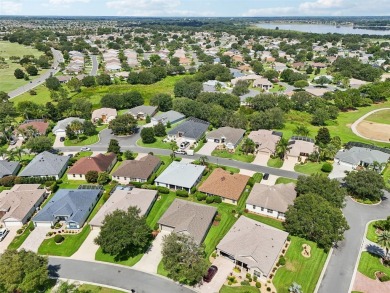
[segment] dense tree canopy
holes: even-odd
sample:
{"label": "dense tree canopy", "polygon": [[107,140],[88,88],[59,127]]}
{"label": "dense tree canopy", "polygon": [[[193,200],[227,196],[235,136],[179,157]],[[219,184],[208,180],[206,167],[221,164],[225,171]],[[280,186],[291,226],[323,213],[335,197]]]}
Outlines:
{"label": "dense tree canopy", "polygon": [[123,109],[127,109],[142,105],[144,104],[144,100],[141,94],[137,91],[132,91],[121,94],[107,94],[102,97],[100,102],[102,107],[114,108],[118,110]]}
{"label": "dense tree canopy", "polygon": [[383,190],[385,188],[385,184],[383,179],[381,175],[375,171],[371,170],[363,170],[359,171],[353,171],[348,174],[344,179],[349,194],[354,197],[360,199],[364,200],[368,199],[369,200],[376,201],[380,200],[384,193]]}
{"label": "dense tree canopy", "polygon": [[151,98],[150,101],[150,105],[155,106],[157,106],[159,111],[165,112],[171,110],[173,106],[172,99],[171,95],[167,94],[157,94]]}
{"label": "dense tree canopy", "polygon": [[52,149],[52,144],[53,144],[52,140],[48,137],[44,136],[38,136],[36,137],[32,137],[27,140],[26,145],[25,143],[26,148],[31,150],[31,152],[38,153]]}
{"label": "dense tree canopy", "polygon": [[117,116],[117,117],[109,122],[109,127],[115,135],[127,135],[132,134],[136,131],[137,125],[137,121],[132,115],[128,114],[124,114],[124,115]]}

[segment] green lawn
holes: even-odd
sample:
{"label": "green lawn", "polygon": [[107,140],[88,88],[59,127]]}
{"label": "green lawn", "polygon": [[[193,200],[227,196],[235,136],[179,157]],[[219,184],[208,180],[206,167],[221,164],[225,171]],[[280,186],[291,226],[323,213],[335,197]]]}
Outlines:
{"label": "green lawn", "polygon": [[360,261],[358,267],[358,271],[368,277],[372,279],[376,279],[375,275],[375,271],[376,272],[380,271],[385,273],[386,275],[390,276],[390,267],[383,266],[380,260],[380,257],[373,255],[368,252],[364,251],[366,252],[362,252]]}
{"label": "green lawn", "polygon": [[137,145],[143,147],[152,148],[169,149],[170,149],[170,143],[163,142],[163,139],[165,138],[156,137],[156,141],[154,143],[148,144],[142,142],[142,139],[140,139],[137,141]]}
{"label": "green lawn", "polygon": [[278,158],[270,158],[267,163],[267,166],[277,168],[281,168],[283,165],[284,161],[277,157]]}
{"label": "green lawn", "polygon": [[230,159],[249,163],[253,162],[253,161],[255,157],[253,154],[247,154],[243,153],[240,149],[240,146],[239,146],[236,148],[234,153],[231,153],[225,150],[215,150],[212,152],[212,156]]}
{"label": "green lawn", "polygon": [[386,124],[390,124],[390,110],[383,110],[372,114],[365,118],[366,121],[370,121],[372,122]]}
{"label": "green lawn", "polygon": [[91,151],[80,151],[82,152],[78,152],[75,156],[75,157],[77,160],[84,157],[88,157],[92,156],[93,152]]}
{"label": "green lawn", "polygon": [[296,184],[297,180],[292,179],[283,177],[278,177],[275,184],[283,184],[292,183]]}
{"label": "green lawn", "polygon": [[257,288],[250,286],[238,286],[232,287],[224,285],[223,286],[219,292],[220,293],[257,293],[261,292]]}
{"label": "green lawn", "polygon": [[65,139],[64,144],[66,146],[82,146],[91,145],[97,143],[99,140],[99,135],[97,134],[90,136],[81,135],[78,140],[77,138],[72,140],[71,140],[68,138]]}
{"label": "green lawn", "polygon": [[[303,292],[314,292],[318,280],[327,257],[327,254],[321,249],[317,247],[315,243],[304,239],[292,236],[290,246],[287,251],[285,258],[286,258],[286,265],[278,269],[274,278],[273,281],[278,293],[288,293],[289,286],[294,282],[301,284]],[[309,244],[311,247],[311,258],[304,258],[301,253],[303,244]]]}
{"label": "green lawn", "polygon": [[[77,189],[80,185],[85,184],[89,184],[85,181],[81,180],[68,180],[67,177],[63,178],[63,183],[59,184],[59,188],[64,189]],[[66,173],[65,176],[67,175]]]}
{"label": "green lawn", "polygon": [[8,249],[18,249],[22,244],[25,240],[30,234],[31,233],[30,228],[33,227],[33,222],[30,221],[30,222],[25,230],[21,235],[18,235],[12,240],[13,241],[9,244]]}
{"label": "green lawn", "polygon": [[98,286],[89,284],[83,284],[77,288],[82,291],[86,291],[89,293],[123,293],[126,291],[122,291],[109,288],[105,287]]}
{"label": "green lawn", "polygon": [[371,241],[373,242],[377,242],[377,237],[378,235],[376,233],[376,228],[374,227],[375,221],[370,223],[369,224],[367,230],[366,238]]}
{"label": "green lawn", "polygon": [[45,85],[40,85],[33,89],[36,91],[37,95],[32,95],[28,92],[22,94],[10,100],[16,105],[20,102],[23,101],[31,101],[41,105],[45,105],[48,102],[52,101],[50,96],[50,92]]}
{"label": "green lawn", "polygon": [[95,260],[100,261],[107,262],[124,265],[126,266],[130,266],[130,267],[134,265],[142,258],[144,254],[142,253],[139,254],[133,257],[131,257],[126,260],[120,260],[118,261],[114,259],[114,256],[112,256],[109,254],[107,254],[103,253],[102,248],[101,250],[100,246],[95,255]]}
{"label": "green lawn", "polygon": [[297,172],[310,175],[313,174],[319,173],[324,174],[328,174],[321,171],[321,170],[323,163],[309,162],[308,162],[304,164],[299,164],[295,165],[294,170]]}
{"label": "green lawn", "polygon": [[167,277],[168,277],[168,273],[169,275],[168,271],[165,270],[162,260],[161,260],[158,266],[157,270],[157,274]]}
{"label": "green lawn", "polygon": [[[0,84],[0,91],[4,91],[8,93],[13,90],[30,82],[23,79],[16,79],[14,75],[15,69],[19,68],[24,70],[23,66],[22,66],[17,62],[15,63],[8,58],[12,56],[17,56],[22,58],[25,55],[33,55],[36,57],[38,57],[45,54],[30,46],[25,46],[18,43],[13,43],[6,41],[0,41],[0,56],[5,58],[6,64],[0,64],[0,77],[1,75]],[[42,70],[39,70],[39,74],[43,73],[48,70],[46,69]],[[32,80],[38,77],[39,76],[31,76],[30,79]]]}
{"label": "green lawn", "polygon": [[153,229],[154,229],[158,221],[171,204],[176,197],[174,193],[170,192],[169,194],[162,194],[160,195],[160,199],[155,202],[147,217],[147,224]]}
{"label": "green lawn", "polygon": [[270,217],[268,217],[252,213],[244,213],[245,216],[252,219],[262,223],[273,227],[281,230],[285,230],[282,224],[282,222]]}
{"label": "green lawn", "polygon": [[273,93],[281,91],[284,91],[286,88],[283,86],[278,84],[274,84],[272,88],[272,89],[269,90],[269,92],[273,92]]}
{"label": "green lawn", "polygon": [[91,230],[89,225],[86,225],[79,234],[62,234],[65,239],[61,244],[55,244],[54,237],[44,240],[38,249],[38,253],[42,255],[50,255],[70,257],[72,255],[78,250],[87,237]]}
{"label": "green lawn", "polygon": [[388,164],[386,168],[383,172],[383,177],[386,185],[390,190],[390,164]]}

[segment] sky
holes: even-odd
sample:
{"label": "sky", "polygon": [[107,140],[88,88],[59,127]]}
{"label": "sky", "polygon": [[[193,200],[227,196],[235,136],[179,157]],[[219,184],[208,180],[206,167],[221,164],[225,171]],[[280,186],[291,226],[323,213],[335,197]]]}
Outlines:
{"label": "sky", "polygon": [[211,17],[226,16],[236,17],[245,16],[386,16],[390,15],[390,0],[0,0],[0,15],[55,15],[78,16],[178,16],[186,17],[195,16],[207,16]]}

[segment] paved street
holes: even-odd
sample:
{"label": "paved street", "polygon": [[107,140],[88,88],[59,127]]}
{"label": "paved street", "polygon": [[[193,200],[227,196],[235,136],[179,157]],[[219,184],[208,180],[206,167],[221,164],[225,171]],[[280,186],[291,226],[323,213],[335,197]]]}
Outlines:
{"label": "paved street", "polygon": [[8,94],[11,99],[24,93],[32,89],[45,82],[45,80],[51,76],[52,75],[53,76],[60,71],[59,63],[64,62],[63,56],[61,52],[52,48],[53,58],[53,63],[51,69],[50,69],[46,72],[38,77],[32,80],[28,83],[8,93]]}
{"label": "paved street", "polygon": [[128,267],[106,264],[98,262],[91,262],[54,257],[49,257],[49,269],[54,277],[56,274],[52,271],[57,271],[57,276],[61,278],[77,280],[112,286],[129,290],[133,289],[138,293],[150,293],[154,292],[165,293],[185,293],[194,292],[193,290],[179,285],[167,279],[150,274],[134,270]]}
{"label": "paved street", "polygon": [[97,55],[90,55],[92,63],[92,68],[90,74],[91,76],[95,76],[97,75],[98,67],[98,62]]}
{"label": "paved street", "polygon": [[342,242],[338,243],[338,247],[333,250],[333,253],[318,292],[323,293],[335,292],[342,293],[347,293],[351,282],[354,271],[354,268],[358,258],[360,249],[364,235],[366,223],[373,220],[385,218],[390,215],[390,203],[389,199],[385,199],[381,204],[377,205],[369,206],[356,203],[351,199],[347,197],[347,205],[343,211],[350,227],[350,228],[345,234],[345,238]]}

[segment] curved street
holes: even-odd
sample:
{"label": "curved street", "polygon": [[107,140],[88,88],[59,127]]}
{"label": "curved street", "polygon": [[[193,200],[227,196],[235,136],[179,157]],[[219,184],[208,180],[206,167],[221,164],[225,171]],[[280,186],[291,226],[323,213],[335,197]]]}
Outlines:
{"label": "curved street", "polygon": [[59,64],[63,62],[64,62],[63,56],[61,52],[52,48],[53,58],[53,63],[51,67],[48,71],[43,74],[32,80],[28,83],[8,93],[8,94],[10,98],[11,99],[33,89],[38,86],[44,83],[46,79],[57,74],[60,70]]}
{"label": "curved street", "polygon": [[90,262],[58,257],[49,257],[49,269],[51,277],[82,281],[117,287],[128,290],[134,290],[138,293],[149,293],[153,292],[166,293],[189,293],[195,291],[180,285],[170,280],[163,277],[146,273],[132,269],[128,267],[98,262]]}
{"label": "curved street", "polygon": [[92,63],[92,68],[90,72],[90,76],[95,76],[97,75],[98,67],[98,62],[97,55],[90,55]]}
{"label": "curved street", "polygon": [[379,142],[389,142],[384,140],[380,140],[369,138],[368,138],[360,134],[357,129],[358,124],[364,120],[366,118],[372,114],[383,110],[390,110],[390,108],[381,108],[369,112],[361,117],[357,120],[351,125],[351,129],[354,134],[365,139],[374,141]]}

